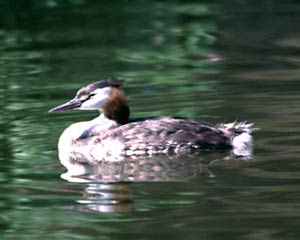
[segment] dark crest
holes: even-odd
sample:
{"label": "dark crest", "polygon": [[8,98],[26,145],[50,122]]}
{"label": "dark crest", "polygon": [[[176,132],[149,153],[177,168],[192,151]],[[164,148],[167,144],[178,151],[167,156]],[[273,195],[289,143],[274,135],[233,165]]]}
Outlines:
{"label": "dark crest", "polygon": [[112,77],[112,78],[95,82],[88,85],[82,88],[77,92],[76,96],[79,98],[82,96],[87,95],[91,92],[95,90],[95,89],[108,87],[112,86],[115,87],[119,87],[123,85],[124,81],[123,79],[119,79],[115,77]]}

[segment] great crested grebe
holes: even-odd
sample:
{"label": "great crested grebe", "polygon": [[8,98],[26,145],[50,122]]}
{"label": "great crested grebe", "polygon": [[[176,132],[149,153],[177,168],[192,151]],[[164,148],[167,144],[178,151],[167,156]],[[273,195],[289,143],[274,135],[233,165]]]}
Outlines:
{"label": "great crested grebe", "polygon": [[48,112],[57,112],[71,109],[90,110],[99,110],[101,115],[90,121],[74,123],[65,130],[60,137],[58,145],[60,159],[72,155],[73,159],[87,157],[95,161],[99,161],[107,158],[123,156],[144,155],[150,155],[160,153],[174,153],[176,154],[187,153],[203,150],[231,149],[235,155],[248,155],[252,147],[251,125],[244,122],[238,123],[237,122],[226,124],[212,125],[203,121],[176,117],[149,117],[133,119],[129,119],[130,111],[126,97],[122,88],[123,80],[113,77],[113,78],[92,83],[80,89],[74,98],[68,102],[52,109]]}

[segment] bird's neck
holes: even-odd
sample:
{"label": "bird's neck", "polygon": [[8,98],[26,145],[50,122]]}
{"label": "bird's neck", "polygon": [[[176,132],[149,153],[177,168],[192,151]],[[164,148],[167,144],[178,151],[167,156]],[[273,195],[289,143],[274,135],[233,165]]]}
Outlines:
{"label": "bird's neck", "polygon": [[130,111],[127,100],[124,93],[122,89],[118,88],[112,88],[110,95],[109,101],[107,103],[101,111],[105,118],[112,120],[119,124],[124,124],[128,123],[130,112]]}
{"label": "bird's neck", "polygon": [[88,122],[85,122],[85,128],[82,129],[82,132],[79,138],[77,139],[81,139],[86,138],[93,136],[101,134],[99,133],[101,132],[111,128],[111,127],[116,126],[117,126],[117,123],[115,121],[108,118],[102,113],[99,116]]}

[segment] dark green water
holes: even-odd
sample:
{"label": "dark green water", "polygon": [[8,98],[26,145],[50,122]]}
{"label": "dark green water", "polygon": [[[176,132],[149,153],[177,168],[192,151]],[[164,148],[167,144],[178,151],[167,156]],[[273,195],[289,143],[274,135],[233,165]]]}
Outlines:
{"label": "dark green water", "polygon": [[[75,1],[4,1],[0,2],[0,138],[0,239],[204,239],[300,239],[300,213],[300,107],[300,36],[299,32],[300,4],[295,1],[238,1],[96,1],[79,0]],[[56,147],[58,138],[63,129],[72,123],[92,118],[96,113],[74,111],[61,114],[48,114],[49,109],[72,98],[78,88],[93,81],[107,78],[114,75],[127,79],[125,89],[129,97],[133,116],[158,115],[178,115],[202,119],[213,122],[244,120],[254,123],[259,130],[254,134],[253,158],[246,160],[225,159],[221,154],[201,154],[196,157],[139,159],[130,172],[131,182],[119,182],[123,174],[128,173],[129,165],[116,166],[118,175],[110,176],[112,169],[102,166],[103,176],[115,179],[114,183],[79,183],[67,181],[60,176],[66,171],[58,160]]]}

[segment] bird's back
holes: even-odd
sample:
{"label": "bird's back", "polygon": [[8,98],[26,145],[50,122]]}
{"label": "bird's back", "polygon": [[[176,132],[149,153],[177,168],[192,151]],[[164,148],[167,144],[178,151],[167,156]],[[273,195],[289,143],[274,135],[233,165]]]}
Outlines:
{"label": "bird's back", "polygon": [[97,154],[106,152],[111,155],[116,153],[126,155],[135,155],[161,153],[179,153],[197,150],[222,149],[229,148],[231,147],[230,139],[219,129],[203,121],[182,118],[166,117],[155,117],[151,118],[132,119],[130,122],[124,125],[120,125],[99,133],[93,133],[94,136],[84,139],[79,139],[77,144],[89,146],[91,152],[97,152]]}

